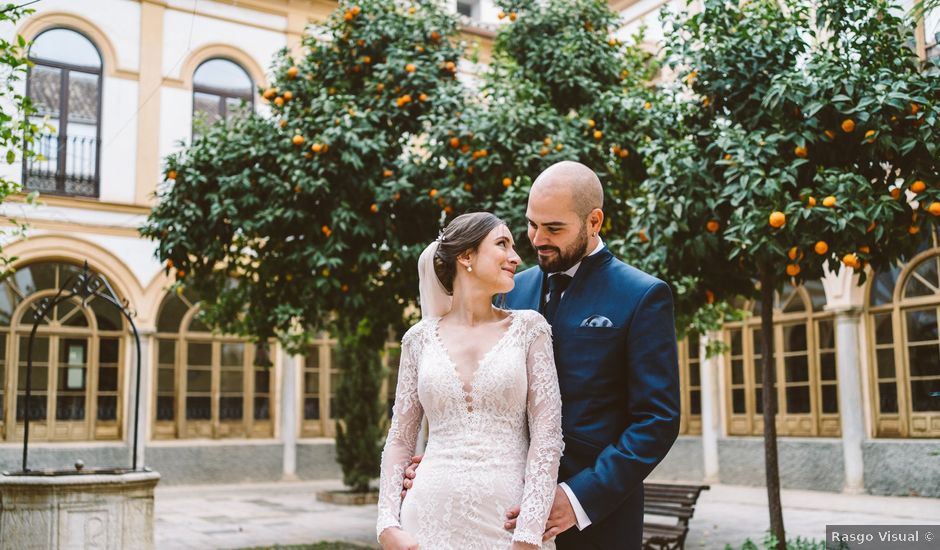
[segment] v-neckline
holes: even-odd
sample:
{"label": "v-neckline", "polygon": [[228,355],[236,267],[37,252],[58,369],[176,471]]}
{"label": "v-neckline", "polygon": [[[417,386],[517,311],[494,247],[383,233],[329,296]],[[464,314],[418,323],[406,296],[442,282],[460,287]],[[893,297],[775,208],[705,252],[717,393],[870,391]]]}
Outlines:
{"label": "v-neckline", "polygon": [[[442,338],[439,331],[441,317],[436,317],[432,332],[434,338],[450,368],[464,393],[468,395],[472,393],[476,376],[491,354],[495,352],[502,344],[513,329],[517,318],[516,311],[509,311],[508,318],[510,319],[509,326],[507,327],[489,350],[481,356],[470,375],[469,379],[465,381],[459,371],[456,363],[453,359]],[[470,390],[464,389],[469,386]]]}

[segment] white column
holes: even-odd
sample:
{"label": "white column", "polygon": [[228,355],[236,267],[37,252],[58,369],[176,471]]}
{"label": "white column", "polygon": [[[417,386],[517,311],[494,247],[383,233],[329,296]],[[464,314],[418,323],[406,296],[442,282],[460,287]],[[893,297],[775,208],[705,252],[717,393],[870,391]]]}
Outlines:
{"label": "white column", "polygon": [[860,309],[853,308],[836,311],[835,324],[837,352],[837,369],[839,400],[845,475],[845,485],[843,491],[847,493],[864,493],[862,442],[865,436],[862,395],[860,349]]}
{"label": "white column", "polygon": [[279,345],[282,367],[281,388],[280,431],[283,444],[283,479],[288,480],[296,479],[297,420],[298,411],[297,390],[297,367],[298,357],[285,353]]}
{"label": "white column", "polygon": [[139,403],[135,403],[134,399],[137,389],[137,360],[136,345],[132,331],[129,338],[127,368],[129,385],[127,402],[128,420],[126,424],[130,430],[127,435],[128,449],[133,452],[134,437],[135,407],[138,412],[137,419],[137,458],[135,468],[140,468],[144,466],[145,444],[148,438],[148,426],[151,413],[151,385],[152,361],[151,344],[153,340],[153,329],[138,329],[140,341],[140,382]]}
{"label": "white column", "polygon": [[718,356],[706,357],[706,350],[709,343],[717,338],[717,334],[712,332],[707,335],[703,335],[700,339],[700,347],[698,351],[700,359],[702,438],[704,469],[704,482],[709,483],[719,483],[718,440],[720,432],[720,422],[718,374]]}

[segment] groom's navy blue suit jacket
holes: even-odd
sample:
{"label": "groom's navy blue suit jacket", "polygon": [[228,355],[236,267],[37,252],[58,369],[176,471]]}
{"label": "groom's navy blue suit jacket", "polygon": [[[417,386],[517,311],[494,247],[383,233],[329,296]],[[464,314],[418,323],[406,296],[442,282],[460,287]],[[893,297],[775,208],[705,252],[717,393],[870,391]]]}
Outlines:
{"label": "groom's navy blue suit jacket", "polygon": [[[678,365],[672,294],[667,284],[616,259],[606,248],[584,259],[560,301],[552,328],[555,356],[562,399],[562,421],[565,446],[558,478],[570,487],[592,522],[583,532],[574,527],[557,538],[558,549],[640,549],[642,545],[643,501],[643,481],[668,452],[678,433],[680,411]],[[515,287],[507,296],[508,308],[541,310],[547,290],[546,276],[537,266],[515,275]]]}

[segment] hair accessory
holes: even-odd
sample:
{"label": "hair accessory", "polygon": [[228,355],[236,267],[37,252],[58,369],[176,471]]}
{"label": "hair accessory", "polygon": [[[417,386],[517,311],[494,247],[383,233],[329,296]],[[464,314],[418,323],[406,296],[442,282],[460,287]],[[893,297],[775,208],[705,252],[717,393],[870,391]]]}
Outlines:
{"label": "hair accessory", "polygon": [[441,231],[440,229],[438,236],[436,240],[439,242],[444,242],[445,240],[445,236],[443,228]]}

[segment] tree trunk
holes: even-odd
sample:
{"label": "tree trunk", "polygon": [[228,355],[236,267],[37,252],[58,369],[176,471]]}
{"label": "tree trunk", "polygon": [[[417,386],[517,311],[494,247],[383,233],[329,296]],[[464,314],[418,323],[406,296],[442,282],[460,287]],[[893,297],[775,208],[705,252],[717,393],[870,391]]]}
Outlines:
{"label": "tree trunk", "polygon": [[761,298],[761,338],[762,360],[762,398],[764,431],[765,469],[770,518],[770,532],[777,538],[777,550],[786,550],[786,543],[780,495],[780,487],[775,417],[777,404],[775,382],[773,306],[774,306],[775,274],[771,266],[765,265],[760,268]]}

